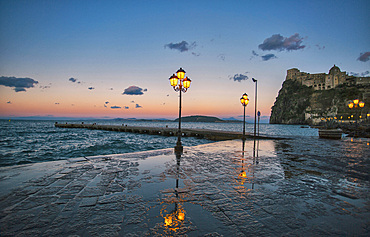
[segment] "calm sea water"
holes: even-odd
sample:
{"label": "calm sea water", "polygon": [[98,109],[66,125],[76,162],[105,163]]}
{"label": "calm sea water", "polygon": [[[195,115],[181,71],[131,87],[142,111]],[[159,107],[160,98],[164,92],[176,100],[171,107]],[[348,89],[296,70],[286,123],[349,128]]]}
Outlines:
{"label": "calm sea water", "polygon": [[[0,120],[0,166],[4,166],[58,160],[78,157],[111,154],[117,154],[140,151],[168,148],[174,147],[177,139],[176,137],[170,137],[109,131],[82,129],[74,129],[56,128],[54,125],[55,121],[44,121]],[[274,135],[294,137],[318,137],[317,129],[305,128],[293,125],[280,125],[260,124],[260,134]],[[230,131],[242,131],[242,123],[189,123],[182,123],[182,128],[197,128]],[[177,128],[178,123],[174,122],[139,122],[131,121],[124,124],[135,126],[166,127],[165,126]],[[209,140],[185,137],[182,140],[184,146],[191,146],[213,142]],[[121,122],[103,121],[94,121],[99,124],[113,124],[118,125],[122,124]],[[253,132],[253,124],[246,124],[246,132]],[[79,123],[82,121],[73,121],[73,123]],[[87,123],[93,123],[93,121],[84,122]]]}

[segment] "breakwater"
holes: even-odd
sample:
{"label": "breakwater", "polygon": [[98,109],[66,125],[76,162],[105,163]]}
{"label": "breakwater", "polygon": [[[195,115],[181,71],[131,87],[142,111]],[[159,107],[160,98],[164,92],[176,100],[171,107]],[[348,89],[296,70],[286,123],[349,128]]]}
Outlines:
{"label": "breakwater", "polygon": [[[154,135],[173,136],[177,136],[178,132],[178,128],[158,127],[145,127],[139,126],[117,125],[107,125],[89,124],[79,123],[81,124],[71,123],[55,123],[55,126],[61,128],[79,128],[110,131],[125,132],[145,134]],[[241,139],[243,135],[242,132],[225,131],[204,129],[191,129],[187,128],[181,130],[183,137],[192,137],[203,138],[216,141],[237,139]],[[281,137],[260,135],[255,138],[264,139],[282,139]],[[246,138],[254,138],[254,135],[250,133],[245,133]]]}

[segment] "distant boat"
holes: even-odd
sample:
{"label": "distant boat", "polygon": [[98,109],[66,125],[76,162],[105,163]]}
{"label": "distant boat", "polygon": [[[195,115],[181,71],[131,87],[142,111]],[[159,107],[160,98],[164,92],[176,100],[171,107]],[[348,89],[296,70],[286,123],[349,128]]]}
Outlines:
{"label": "distant boat", "polygon": [[331,139],[341,139],[342,135],[342,130],[340,129],[319,129],[319,136],[320,138]]}

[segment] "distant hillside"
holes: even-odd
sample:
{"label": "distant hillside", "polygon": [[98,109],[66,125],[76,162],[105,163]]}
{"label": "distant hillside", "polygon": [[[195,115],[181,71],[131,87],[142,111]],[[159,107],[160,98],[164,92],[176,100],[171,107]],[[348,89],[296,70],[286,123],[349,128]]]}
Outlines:
{"label": "distant hillside", "polygon": [[[224,122],[224,121],[216,117],[206,116],[202,116],[196,115],[198,116],[192,116],[182,117],[181,120],[183,122]],[[178,122],[178,119],[173,120],[176,122]]]}

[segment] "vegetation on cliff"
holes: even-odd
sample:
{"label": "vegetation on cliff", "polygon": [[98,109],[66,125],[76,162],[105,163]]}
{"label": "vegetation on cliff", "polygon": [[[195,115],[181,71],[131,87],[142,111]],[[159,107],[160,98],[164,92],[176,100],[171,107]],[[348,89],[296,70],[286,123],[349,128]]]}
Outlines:
{"label": "vegetation on cliff", "polygon": [[313,89],[309,87],[302,85],[295,81],[291,80],[285,80],[281,88],[274,104],[272,107],[270,122],[272,124],[305,124],[305,112],[306,108],[310,105],[310,98],[313,93]]}
{"label": "vegetation on cliff", "polygon": [[[353,115],[355,116],[349,118],[353,120],[356,115],[358,119],[361,114],[363,118],[365,117],[370,104],[370,85],[340,85],[335,88],[328,90],[315,90],[311,87],[308,87],[293,80],[285,80],[271,111],[270,123],[277,124],[311,124],[316,123],[322,118],[335,117],[339,120],[346,120],[349,116]],[[348,108],[348,102],[355,99],[359,99],[365,102],[365,107],[362,109],[357,108],[352,110]]]}

